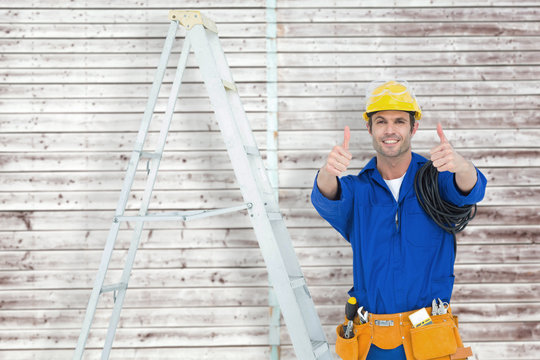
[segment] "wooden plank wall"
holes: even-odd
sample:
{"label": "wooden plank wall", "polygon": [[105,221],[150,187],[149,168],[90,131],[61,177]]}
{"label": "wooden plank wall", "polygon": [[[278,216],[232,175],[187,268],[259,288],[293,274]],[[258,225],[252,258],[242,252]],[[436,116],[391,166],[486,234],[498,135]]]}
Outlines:
{"label": "wooden plank wall", "polygon": [[[293,0],[277,2],[278,38],[280,201],[301,263],[330,342],[335,342],[334,324],[341,319],[346,293],[352,282],[350,247],[312,210],[309,197],[314,176],[332,146],[341,141],[343,126],[352,126],[351,148],[354,158],[350,173],[357,173],[373,154],[361,115],[365,83],[375,78],[397,76],[412,82],[426,115],[412,146],[423,155],[437,142],[435,124],[441,120],[451,143],[485,172],[490,185],[474,222],[460,235],[453,306],[460,316],[463,338],[473,347],[476,359],[537,359],[540,352],[540,144],[540,105],[540,4],[536,1],[415,0],[406,2]],[[230,0],[224,5],[214,1],[108,0],[59,2],[44,0],[2,2],[0,8],[0,225],[0,359],[64,359],[72,355],[137,130],[166,33],[168,8],[199,8],[215,20],[260,148],[265,148],[266,96],[265,0]],[[111,359],[263,359],[269,357],[267,275],[245,212],[186,224],[152,223],[144,230]],[[221,207],[242,201],[195,64],[191,58],[150,209],[158,211]],[[85,359],[99,358],[112,299],[105,295],[98,310]],[[131,234],[123,230],[111,266],[111,282],[118,276]],[[148,147],[155,142],[167,95],[162,91]],[[142,193],[145,170],[143,163],[129,207],[133,210]],[[286,329],[282,329],[282,359],[294,359]],[[164,91],[171,88],[172,70],[166,73]],[[180,40],[169,64],[173,68],[180,49]]]}

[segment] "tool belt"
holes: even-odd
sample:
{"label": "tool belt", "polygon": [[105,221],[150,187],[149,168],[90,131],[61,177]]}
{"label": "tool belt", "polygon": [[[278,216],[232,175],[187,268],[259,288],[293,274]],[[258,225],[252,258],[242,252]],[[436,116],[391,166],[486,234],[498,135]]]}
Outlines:
{"label": "tool belt", "polygon": [[[453,315],[448,307],[448,313],[441,315],[431,315],[432,324],[426,325],[413,328],[408,316],[418,310],[403,313],[391,314],[370,314],[368,322],[363,324],[359,323],[358,316],[354,321],[354,336],[349,339],[343,338],[343,327],[341,323],[337,328],[336,353],[344,360],[365,360],[372,344],[382,349],[393,349],[403,344],[407,360],[452,360],[465,359],[473,354],[470,347],[464,348],[458,330],[458,317]],[[431,314],[431,306],[425,309]],[[343,324],[348,324],[346,320]]]}

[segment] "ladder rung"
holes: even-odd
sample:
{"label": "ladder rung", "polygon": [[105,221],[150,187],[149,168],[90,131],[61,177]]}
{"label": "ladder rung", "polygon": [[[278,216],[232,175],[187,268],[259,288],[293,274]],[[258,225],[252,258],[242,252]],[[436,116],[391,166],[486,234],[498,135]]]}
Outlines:
{"label": "ladder rung", "polygon": [[161,153],[157,152],[141,152],[141,154],[140,158],[143,159],[154,159],[159,158],[161,157]]}
{"label": "ladder rung", "polygon": [[127,284],[125,283],[116,283],[118,284],[114,284],[103,286],[101,289],[101,293],[125,289],[127,288]]}
{"label": "ladder rung", "polygon": [[291,277],[290,283],[292,288],[295,289],[303,286],[306,285],[305,278],[302,276],[298,277]]}
{"label": "ladder rung", "polygon": [[197,210],[178,212],[167,212],[144,215],[126,216],[115,216],[113,220],[114,222],[129,221],[136,222],[159,221],[187,221],[195,219],[209,217],[242,210],[249,209],[252,207],[252,202],[237,206],[227,208],[208,210]]}
{"label": "ladder rung", "polygon": [[313,351],[314,354],[316,359],[320,357],[328,351],[329,349],[328,343],[324,341],[312,341],[312,345]]}

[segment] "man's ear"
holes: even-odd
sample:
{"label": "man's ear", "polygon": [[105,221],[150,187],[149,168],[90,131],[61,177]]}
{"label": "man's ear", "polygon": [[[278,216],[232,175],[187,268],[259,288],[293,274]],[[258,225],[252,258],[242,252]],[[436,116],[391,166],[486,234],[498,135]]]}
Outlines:
{"label": "man's ear", "polygon": [[412,136],[414,136],[419,126],[419,122],[417,121],[416,120],[412,130],[411,135]]}
{"label": "man's ear", "polygon": [[372,135],[369,123],[369,121],[366,121],[366,127],[368,131],[369,134]]}

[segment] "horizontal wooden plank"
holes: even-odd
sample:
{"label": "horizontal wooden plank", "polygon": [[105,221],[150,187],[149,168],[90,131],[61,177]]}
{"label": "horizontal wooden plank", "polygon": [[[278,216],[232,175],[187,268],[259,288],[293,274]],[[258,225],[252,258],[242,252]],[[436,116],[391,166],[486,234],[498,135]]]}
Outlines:
{"label": "horizontal wooden plank", "polygon": [[[163,229],[143,230],[140,243],[138,249],[163,249],[252,248],[259,248],[253,230],[249,229]],[[40,250],[103,250],[108,230],[84,230],[30,231],[0,231],[0,249],[25,251]],[[460,252],[463,245],[503,244],[510,246],[521,244],[536,244],[540,234],[540,226],[536,225],[502,226],[478,226],[472,223],[465,231],[458,234],[457,238]],[[331,226],[325,228],[296,228],[292,227],[288,229],[294,248],[311,247],[347,246],[346,242]],[[124,250],[128,248],[131,240],[131,231],[120,231],[117,238],[115,249]]]}
{"label": "horizontal wooden plank", "polygon": [[533,22],[507,22],[503,21],[491,22],[464,22],[460,21],[444,22],[396,22],[378,23],[345,22],[336,24],[332,23],[308,23],[304,24],[290,23],[281,23],[277,25],[278,37],[351,36],[370,36],[374,37],[393,36],[483,36],[489,37],[502,36],[538,36],[540,33],[540,25]]}
{"label": "horizontal wooden plank", "polygon": [[[482,168],[493,167],[536,167],[540,166],[540,152],[533,148],[511,149],[492,149],[488,150],[478,149],[473,150],[464,148],[459,150],[459,154],[470,160],[477,166]],[[340,141],[338,137],[336,137],[333,144],[325,151],[312,150],[306,151],[293,151],[279,152],[280,169],[302,169],[313,169],[315,177],[316,170],[323,166],[332,147]],[[374,155],[373,151],[357,151],[351,149],[352,158],[350,167],[343,175],[353,174],[357,174],[360,170]],[[425,157],[429,157],[429,151],[431,147],[423,149],[413,146],[413,151]]]}
{"label": "horizontal wooden plank", "polygon": [[[150,67],[155,69],[159,63],[160,53],[147,53],[142,51],[137,54],[121,54],[111,53],[106,56],[97,53],[75,54],[71,53],[67,54],[50,53],[30,54],[0,54],[0,60],[5,67],[16,68],[84,68],[88,67],[93,68],[113,68]],[[229,65],[232,67],[240,66],[247,67],[265,67],[266,53],[248,53],[240,52],[225,54]],[[176,52],[172,52],[167,63],[167,67],[176,67],[180,53],[180,49]],[[199,66],[194,56],[189,56],[187,64],[191,67]]]}
{"label": "horizontal wooden plank", "polygon": [[[0,87],[0,99],[33,98],[47,99],[54,98],[87,98],[90,93],[92,98],[98,99],[131,98],[146,98],[148,93],[150,92],[151,84],[72,84],[74,85],[62,84],[22,85],[17,84],[13,84],[5,87]],[[238,92],[242,98],[253,97],[266,97],[266,84],[262,83],[237,83]],[[208,97],[208,93],[203,83],[198,84],[184,83],[181,87],[181,98],[189,98]],[[168,98],[171,92],[172,84],[162,84],[160,92],[160,98]],[[527,92],[528,86],[523,83],[522,90]],[[500,90],[505,91],[504,86]]]}
{"label": "horizontal wooden plank", "polygon": [[[54,171],[60,168],[66,171],[125,171],[129,160],[131,156],[131,152],[108,152],[104,153],[87,151],[89,152],[29,152],[25,153],[17,152],[0,152],[0,171]],[[540,151],[533,149],[497,149],[493,150],[473,149],[459,149],[460,154],[471,161],[480,168],[497,167],[503,167],[508,169],[526,167],[540,167]],[[169,170],[228,170],[232,169],[228,155],[223,151],[188,152],[168,151],[164,154],[160,167],[160,171]],[[324,165],[329,151],[312,150],[308,151],[290,151],[278,152],[280,169],[307,169],[313,172],[311,176],[314,180],[318,168]],[[344,175],[357,174],[374,155],[373,150],[359,151],[351,151],[353,157],[350,168]],[[428,156],[429,148],[415,148],[416,152],[424,156]],[[138,170],[145,170],[145,163],[141,162]],[[263,159],[266,153],[262,151]]]}
{"label": "horizontal wooden plank", "polygon": [[[277,51],[281,53],[294,52],[406,52],[413,49],[418,52],[431,52],[435,51],[446,52],[469,51],[530,51],[539,50],[538,44],[540,37],[536,36],[522,37],[518,36],[494,37],[488,41],[483,37],[470,36],[466,37],[445,37],[348,37],[276,38]],[[139,53],[143,51],[153,53],[162,51],[164,39],[156,39],[143,37],[118,40],[107,38],[87,38],[85,34],[80,34],[82,41],[78,38],[62,38],[42,39],[24,38],[4,39],[0,38],[0,52],[5,53],[13,52],[24,53],[85,53],[98,52]],[[250,52],[266,52],[265,38],[238,38],[223,38],[221,42],[223,48],[226,53],[243,51]]]}
{"label": "horizontal wooden plank", "polygon": [[[122,23],[89,24],[73,23],[51,23],[47,24],[37,23],[29,23],[15,22],[0,24],[0,38],[8,39],[21,38],[59,38],[63,39],[70,38],[118,38],[125,39],[132,38],[136,39],[147,38],[159,38],[164,42],[169,26],[169,22],[166,18],[155,23],[145,23],[133,24],[128,22]],[[266,33],[266,23],[217,23],[220,38],[234,37],[239,38],[264,38]],[[185,29],[179,29],[177,33],[177,38],[185,37]],[[166,17],[169,9],[167,9],[162,12]],[[55,22],[59,19],[53,18]]]}
{"label": "horizontal wooden plank", "polygon": [[[169,23],[168,15],[169,9],[154,9],[145,7],[137,9],[127,9],[123,11],[111,11],[108,9],[99,9],[87,8],[82,11],[78,9],[49,9],[45,8],[35,9],[4,9],[0,10],[0,23],[9,23],[18,18],[20,22],[62,24],[75,23],[79,24],[112,23]],[[218,26],[222,23],[238,23],[265,22],[266,18],[265,13],[265,9],[251,9],[247,8],[240,11],[233,9],[200,9],[205,15],[216,22]]]}
{"label": "horizontal wooden plank", "polygon": [[[536,0],[526,0],[522,1],[516,0],[469,0],[440,0],[435,3],[429,0],[412,0],[405,3],[399,3],[399,8],[420,7],[431,7],[435,8],[446,7],[450,7],[509,6],[517,7],[520,6],[537,6]],[[130,0],[120,0],[116,1],[104,0],[95,0],[90,3],[83,0],[74,0],[67,4],[55,2],[54,0],[40,0],[40,4],[45,8],[75,8],[79,9],[98,8],[140,8],[137,4]],[[336,0],[332,2],[333,8],[360,8],[369,7],[392,8],[397,7],[395,2],[383,3],[376,0]],[[279,8],[323,8],[328,7],[328,1],[317,0],[307,3],[301,0],[289,0],[279,4]],[[266,5],[265,1],[257,0],[232,0],[227,3],[227,7],[233,8],[252,7],[263,7]],[[163,0],[152,0],[145,3],[145,8],[171,8],[171,2]],[[197,2],[199,8],[221,8],[223,4],[216,4],[215,1],[199,0]],[[24,3],[17,7],[12,3],[6,3],[5,8],[34,8],[35,6]],[[183,4],[181,3],[173,8],[181,8]]]}
{"label": "horizontal wooden plank", "polygon": [[[0,70],[0,77],[4,83],[29,83],[33,84],[44,83],[68,84],[69,83],[82,83],[86,84],[95,83],[115,84],[122,83],[126,84],[139,83],[152,83],[154,75],[156,71],[157,64],[147,68],[122,68],[112,69],[104,68],[58,69],[37,68],[31,69],[21,69],[5,68]],[[262,82],[266,81],[266,69],[262,69],[249,67],[231,67],[234,79],[237,83],[242,82]],[[202,82],[202,77],[198,67],[189,67],[185,69],[183,76],[183,83],[196,82]],[[170,67],[165,71],[163,83],[172,83],[176,69],[176,67]]]}
{"label": "horizontal wooden plank", "polygon": [[[144,98],[149,92],[151,84],[84,84],[12,84],[8,86],[0,87],[0,99],[30,98],[35,99],[62,98],[66,99],[91,97],[96,99],[105,98]],[[471,96],[504,95],[510,96],[525,95],[540,95],[536,80],[520,81],[515,81],[449,82],[433,82],[411,83],[417,97],[430,96]],[[277,96],[292,97],[317,97],[354,96],[363,97],[367,83],[359,82],[296,82],[278,84]],[[266,83],[249,83],[243,82],[237,84],[238,91],[241,97],[261,97],[266,96]],[[188,98],[207,97],[208,93],[203,83],[183,83],[181,89],[181,97]],[[171,91],[171,84],[163,84],[160,93],[161,97],[167,98]]]}
{"label": "horizontal wooden plank", "polygon": [[[432,8],[449,7],[467,7],[500,6],[536,6],[539,4],[534,0],[527,0],[522,2],[518,0],[490,0],[486,1],[480,0],[442,0],[435,2],[428,0],[412,0],[405,3],[400,2],[398,3],[394,2],[382,3],[376,0],[334,0],[332,3],[332,8],[391,8],[428,7]],[[323,8],[328,7],[328,2],[323,0],[314,0],[310,2],[306,2],[301,0],[287,0],[280,4],[280,7],[287,8]]]}
{"label": "horizontal wooden plank", "polygon": [[[277,69],[279,82],[321,82],[325,81],[342,82],[368,82],[378,78],[387,78],[399,76],[412,82],[435,81],[515,81],[528,80],[540,77],[540,67],[524,65],[515,66],[508,64],[504,66],[470,66],[463,64],[456,66],[426,66],[420,67],[398,66],[387,67],[370,64],[370,66],[328,67],[291,67],[281,66]],[[140,68],[130,68],[124,67],[113,69],[94,67],[86,67],[82,69],[72,68],[26,68],[22,69],[12,68],[4,68],[0,70],[0,78],[5,84],[12,83],[54,83],[58,84],[77,83],[152,83],[157,63],[152,66]],[[233,77],[238,82],[266,82],[266,69],[237,66],[232,68]],[[184,71],[183,82],[202,82],[202,77],[197,67],[189,67]],[[170,67],[164,74],[164,83],[173,81],[175,68]]]}
{"label": "horizontal wooden plank", "polygon": [[[459,281],[464,282],[486,282],[533,281],[540,273],[540,265],[536,264],[540,251],[540,244],[512,245],[501,244],[493,245],[460,245],[456,261]],[[179,239],[170,238],[171,242],[176,241],[176,246],[165,250],[142,249],[138,251],[134,267],[138,269],[215,268],[263,268],[265,264],[259,248],[230,248],[184,249]],[[38,251],[0,251],[0,270],[98,269],[103,250],[40,250]],[[323,266],[330,267],[350,267],[353,261],[351,247],[345,241],[339,247],[321,247],[297,248],[296,253],[303,267]],[[123,269],[127,250],[115,250],[109,266],[110,269]],[[84,264],[79,263],[81,259],[85,259]],[[332,268],[324,271],[333,272]]]}
{"label": "horizontal wooden plank", "polygon": [[[492,37],[489,42],[483,37],[470,36],[464,37],[420,37],[413,36],[409,37],[324,37],[302,38],[277,38],[277,50],[282,53],[293,52],[378,52],[405,52],[413,49],[418,52],[428,52],[439,51],[443,52],[472,51],[525,51],[538,50],[538,37],[534,36],[520,37]],[[32,48],[26,51],[36,51]],[[9,46],[5,49],[10,51]],[[45,51],[50,51],[50,47]]]}
{"label": "horizontal wooden plank", "polygon": [[[119,197],[119,191],[66,191],[61,189],[51,192],[6,192],[0,193],[0,211],[87,210],[106,210],[115,208]],[[206,209],[221,208],[244,202],[239,189],[213,190],[186,190],[169,189],[153,191],[149,206],[150,211],[177,209]],[[484,206],[532,206],[540,204],[540,187],[491,187],[486,191],[486,195],[480,204]],[[279,194],[279,199],[282,207],[299,209],[312,207],[310,199],[311,188],[299,190],[293,189],[280,189]],[[143,191],[132,191],[126,209],[131,210],[138,210],[142,201]]]}
{"label": "horizontal wooden plank", "polygon": [[[225,360],[236,360],[240,356],[251,359],[258,359],[269,358],[271,351],[269,346],[243,346],[241,347],[220,347],[198,348],[185,347],[177,348],[173,347],[125,349],[114,349],[111,354],[110,360],[120,359],[151,360],[157,358],[165,360],[176,360],[180,351],[182,354],[182,358],[188,360],[209,360],[217,358]],[[501,342],[466,342],[464,346],[472,346],[474,353],[479,359],[504,360],[537,360],[536,353],[540,352],[540,342],[531,341],[521,342]],[[73,354],[72,350],[53,349],[47,350],[39,349],[23,350],[1,350],[0,354],[5,354],[11,360],[29,360],[69,358]],[[287,360],[295,360],[296,356],[292,346],[281,346],[280,347],[280,359]],[[82,359],[86,360],[99,358],[101,354],[100,349],[87,349]],[[332,343],[330,347],[334,358],[336,357]]]}
{"label": "horizontal wooden plank", "polygon": [[[4,231],[27,230],[98,230],[109,229],[114,213],[113,209],[105,211],[30,211],[0,212],[0,224]],[[507,206],[485,207],[480,206],[472,224],[477,225],[537,225],[540,221],[540,214],[536,206]],[[233,214],[229,214],[182,223],[169,221],[165,222],[150,222],[144,225],[149,229],[172,229],[243,228],[251,228],[250,223],[244,211]],[[312,208],[292,209],[281,209],[288,227],[327,227],[328,225]],[[126,212],[127,216],[133,212]],[[66,223],[67,218],[71,220]]]}
{"label": "horizontal wooden plank", "polygon": [[[126,113],[130,112],[138,114],[143,114],[147,102],[146,98],[131,99],[127,98],[117,98],[113,99],[107,98],[98,99],[92,98],[82,98],[80,99],[45,99],[41,100],[17,99],[6,99],[0,100],[0,105],[4,112],[21,113],[39,113],[46,112],[67,113],[72,112],[77,113],[86,112],[90,113],[99,112],[119,112]],[[175,111],[186,112],[212,112],[213,109],[210,104],[210,99],[206,98],[179,98],[176,102]],[[245,111],[266,111],[266,97],[243,97],[242,101]],[[167,105],[167,98],[159,98],[157,102],[155,110],[159,112],[165,112]]]}
{"label": "horizontal wooden plank", "polygon": [[[133,38],[121,39],[99,38],[101,39],[89,38],[84,37],[84,42],[79,39],[66,39],[62,38],[54,39],[38,39],[26,38],[4,39],[0,38],[0,50],[3,54],[12,52],[19,53],[101,53],[105,52],[109,53],[113,52],[125,54],[147,52],[152,53],[161,53],[164,43],[164,39]],[[265,38],[225,38],[220,42],[225,53],[246,51],[247,52],[266,52]],[[520,50],[525,50],[526,42],[522,41],[521,38],[516,38],[514,43],[519,44],[524,43]]]}
{"label": "horizontal wooden plank", "polygon": [[[540,61],[540,52],[536,51],[524,52],[489,52],[472,51],[468,52],[426,52],[420,56],[415,52],[400,52],[384,53],[372,52],[354,53],[350,52],[330,53],[277,53],[278,66],[291,67],[322,67],[371,66],[375,65],[382,66],[411,66],[457,66],[464,65],[468,66],[479,65],[538,65]],[[25,54],[20,55],[5,55],[4,57],[7,63],[14,66],[15,58],[20,58],[21,66],[31,61]],[[52,55],[44,56],[46,60],[57,62],[63,61]],[[111,59],[112,65],[119,66],[120,60]],[[233,57],[233,52],[229,57]]]}
{"label": "horizontal wooden plank", "polygon": [[[510,110],[442,110],[432,109],[423,115],[419,125],[419,129],[435,129],[440,121],[445,128],[452,129],[491,129],[495,131],[499,129],[538,128],[540,124],[534,117],[535,110],[516,109]],[[361,110],[353,111],[341,111],[337,109],[333,111],[306,111],[302,112],[288,111],[280,111],[279,126],[280,131],[307,128],[314,130],[341,130],[347,125],[353,130],[364,130],[367,124],[361,117]],[[12,121],[7,126],[11,127],[16,122]],[[0,114],[0,125],[3,118]],[[364,101],[359,99],[360,104]]]}
{"label": "horizontal wooden plank", "polygon": [[[0,114],[0,125],[5,132],[87,132],[91,131],[100,132],[138,132],[143,116],[142,112],[138,114],[128,113],[53,113],[17,114],[9,113]],[[169,130],[173,132],[178,131],[219,131],[219,126],[215,115],[210,112],[186,113],[175,112]],[[267,125],[266,112],[246,112],[252,131],[267,131]],[[149,128],[150,132],[160,131],[164,116],[163,112],[155,112]]]}
{"label": "horizontal wooden plank", "polygon": [[[133,269],[130,281],[130,288],[165,287],[186,287],[191,288],[265,286],[268,282],[266,268],[190,268],[178,267],[172,272],[170,268],[148,269]],[[0,270],[0,284],[6,289],[18,290],[33,289],[43,289],[88,288],[92,286],[96,275],[98,266],[91,270],[70,269],[70,271],[60,270]],[[471,270],[464,269],[462,273],[457,273],[456,284],[471,285],[489,284],[495,286],[506,287],[538,279],[538,266],[532,265],[516,266],[507,266],[503,272],[495,267],[487,267],[483,272],[479,271],[481,265],[471,265],[470,268],[474,269],[477,275],[467,275]],[[322,271],[320,267],[310,267],[304,266],[303,271],[309,286],[325,286],[329,284],[346,286],[350,287],[353,282],[352,275],[352,266],[332,267],[328,270]],[[117,283],[121,273],[121,269],[110,269],[107,274],[105,284]],[[525,300],[517,295],[516,299]]]}
{"label": "horizontal wooden plank", "polygon": [[[40,8],[52,8],[85,9],[102,8],[111,9],[140,9],[141,5],[131,0],[94,0],[90,3],[83,0],[73,0],[68,3],[58,2],[54,0],[39,0]],[[144,2],[144,8],[180,9],[184,8],[185,2],[175,3],[173,7],[170,0],[153,0]],[[262,0],[231,0],[227,2],[227,8],[245,8],[263,7],[267,4]],[[206,8],[222,8],[223,4],[217,3],[212,0],[197,0],[197,7],[201,9]],[[17,6],[12,3],[6,3],[2,8],[32,9],[36,8],[36,4],[28,4],[24,2]],[[192,9],[191,7],[186,9]]]}
{"label": "horizontal wooden plank", "polygon": [[[72,191],[115,191],[120,192],[125,174],[125,172],[118,171],[100,172],[71,172],[59,171],[50,173],[36,172],[12,173],[2,173],[0,184],[12,192],[32,192],[55,191],[67,192]],[[153,190],[174,190],[239,189],[233,170],[193,170],[191,171],[162,171],[158,173],[158,179]],[[513,187],[530,186],[540,186],[540,168],[494,168],[480,169],[488,180],[488,189],[497,186]],[[297,188],[312,188],[315,175],[314,170],[299,169],[301,170],[286,169],[278,171],[280,187],[284,189]],[[132,186],[132,190],[143,190],[145,185],[145,172],[137,175]]]}
{"label": "horizontal wooden plank", "polygon": [[[520,52],[472,52],[431,52],[419,57],[417,53],[396,52],[392,53],[277,53],[278,67],[365,67],[374,65],[383,66],[393,66],[407,64],[407,66],[465,66],[522,65],[540,65],[540,51]],[[111,53],[106,56],[94,53],[73,54],[43,53],[35,54],[15,53],[0,54],[0,60],[5,67],[12,68],[60,68],[64,69],[89,67],[94,68],[135,68],[148,67],[155,68],[159,61],[159,53],[143,53],[135,54],[137,56]],[[259,53],[234,52],[225,54],[230,67],[264,67],[266,63],[266,53]],[[179,53],[173,52],[169,59],[168,66],[175,67],[178,60]],[[191,67],[198,66],[194,58],[189,56],[187,64]]]}
{"label": "horizontal wooden plank", "polygon": [[[215,327],[209,335],[206,329],[197,327],[187,328],[140,328],[136,329],[122,328],[117,330],[115,338],[115,346],[122,347],[134,347],[177,346],[181,347],[185,346],[266,345],[268,341],[267,328],[259,327]],[[53,348],[62,348],[67,347],[75,341],[76,342],[78,330],[60,330],[53,331],[20,330],[8,332],[4,330],[0,331],[1,344],[3,349],[29,348],[27,344],[32,348],[41,348],[45,346]],[[483,340],[498,341],[518,340],[522,341],[533,340],[535,334],[540,326],[536,323],[523,323],[511,322],[509,323],[493,323],[488,332],[483,324],[465,324],[459,328],[463,338],[473,341]],[[87,346],[91,348],[99,347],[106,334],[106,329],[95,329],[89,336]],[[330,343],[335,342],[335,324],[323,328]],[[285,328],[281,328],[281,343],[285,345],[291,343]]]}
{"label": "horizontal wooden plank", "polygon": [[[268,306],[268,287],[266,283],[264,287],[210,287],[190,288],[155,286],[151,288],[137,288],[130,285],[123,309],[188,307],[189,308],[251,306]],[[41,289],[36,287],[24,290],[10,289],[2,290],[0,304],[2,310],[42,310],[44,307],[48,309],[72,309],[85,310],[92,288],[80,289]],[[517,283],[515,284],[455,284],[452,299],[452,304],[459,304],[460,308],[479,303],[486,304],[486,309],[491,308],[489,304],[494,304],[498,308],[504,303],[521,303],[522,307],[516,307],[514,312],[527,306],[536,301],[535,294],[538,290],[538,285]],[[316,306],[320,309],[326,306],[334,306],[340,308],[343,312],[343,305],[348,297],[347,292],[350,288],[351,284],[344,286],[318,286],[310,284],[309,288]],[[113,296],[105,295],[100,298],[99,308],[111,308],[113,304]],[[321,319],[327,324],[334,324],[336,320],[326,316]],[[489,316],[481,322],[490,321]],[[472,321],[481,321],[473,317]],[[524,316],[529,313],[523,312]],[[317,310],[322,314],[322,310]]]}
{"label": "horizontal wooden plank", "polygon": [[[143,114],[121,113],[104,113],[6,113],[0,114],[0,125],[5,133],[38,132],[53,132],[57,133],[70,132],[138,132]],[[471,111],[431,110],[424,114],[419,124],[421,130],[435,130],[438,122],[442,122],[445,129],[491,129],[495,131],[499,129],[540,129],[540,123],[534,118],[536,110],[516,110],[475,110]],[[290,130],[306,129],[315,130],[341,130],[348,125],[352,130],[365,130],[366,122],[362,120],[360,111],[280,112],[278,127],[280,132]],[[189,113],[182,113],[176,112],[170,126],[170,132],[183,131],[218,131],[219,127],[214,114],[205,112]],[[265,111],[251,111],[246,113],[248,120],[253,131],[266,131],[268,127]],[[150,125],[150,132],[159,131],[164,113],[156,112]]]}
{"label": "horizontal wooden plank", "polygon": [[344,67],[330,66],[319,66],[301,67],[282,64],[278,69],[278,78],[280,82],[295,81],[369,81],[382,78],[403,78],[412,81],[445,81],[496,80],[500,81],[505,80],[533,79],[540,77],[540,67],[532,65],[518,65],[506,64],[502,66],[485,65],[477,66],[464,63],[440,66],[436,63],[426,64],[420,67],[410,66],[404,63],[397,63],[390,66],[381,66],[377,61],[373,61],[368,65],[363,66],[355,65]]}
{"label": "horizontal wooden plank", "polygon": [[[433,110],[465,110],[469,109],[482,110],[502,110],[527,109],[531,110],[540,107],[540,97],[535,95],[507,96],[479,96],[466,95],[462,96],[428,96],[418,97],[418,101],[423,111],[427,112]],[[309,97],[279,97],[279,107],[280,111],[334,111],[338,110],[343,111],[364,111],[365,104],[362,98],[356,97],[336,97],[307,98]],[[8,110],[14,107],[11,103],[12,100],[5,100],[1,102]]]}
{"label": "horizontal wooden plank", "polygon": [[[200,307],[198,311],[191,307],[144,308],[144,312],[139,308],[123,308],[119,324],[119,328],[198,326],[202,323],[214,326],[268,326],[270,319],[270,314],[267,306],[232,306],[225,307],[214,306],[210,307]],[[82,323],[85,313],[83,309],[40,309],[36,310],[0,310],[0,317],[4,320],[0,324],[0,330],[7,330],[15,327],[20,330],[31,329],[35,330],[78,328],[78,324]],[[540,305],[527,303],[479,304],[466,304],[452,303],[452,312],[460,317],[460,324],[475,323],[483,323],[487,326],[495,322],[540,321],[539,311]],[[318,306],[318,313],[322,324],[329,325],[339,322],[343,315],[343,306],[330,305],[332,306]],[[96,312],[93,323],[93,329],[106,328],[111,313],[110,308],[99,307]],[[280,326],[286,326],[282,317]]]}
{"label": "horizontal wooden plank", "polygon": [[[97,151],[115,151],[132,148],[137,133],[102,133],[29,133],[24,136],[8,133],[0,134],[0,151],[82,151],[86,150]],[[450,142],[456,149],[493,148],[506,148],[535,147],[540,133],[540,129],[517,129],[481,130],[471,129],[463,130],[445,129],[445,134]],[[298,131],[279,131],[279,137],[280,151],[299,150],[311,150],[328,149],[328,153],[343,135],[343,131],[317,131],[303,130],[300,136]],[[226,149],[220,132],[169,132],[166,145],[168,151],[213,151]],[[412,143],[414,148],[432,148],[438,144],[439,140],[435,129],[424,130],[420,128],[413,137]],[[350,148],[355,151],[373,149],[372,140],[366,128],[359,131],[352,130]],[[261,150],[265,150],[267,132],[258,131],[253,134]],[[148,134],[146,141],[146,150],[155,147],[159,133],[153,132]],[[258,100],[246,102],[256,106]],[[202,101],[199,106],[205,106]]]}
{"label": "horizontal wooden plank", "polygon": [[382,23],[389,22],[414,22],[419,21],[440,22],[457,21],[461,22],[478,21],[486,22],[509,21],[536,21],[540,19],[540,9],[533,7],[520,8],[512,7],[457,7],[441,8],[433,7],[431,3],[429,7],[417,8],[387,8],[381,7],[369,9],[363,8],[291,8],[278,8],[276,12],[278,23],[329,23],[366,22]]}

